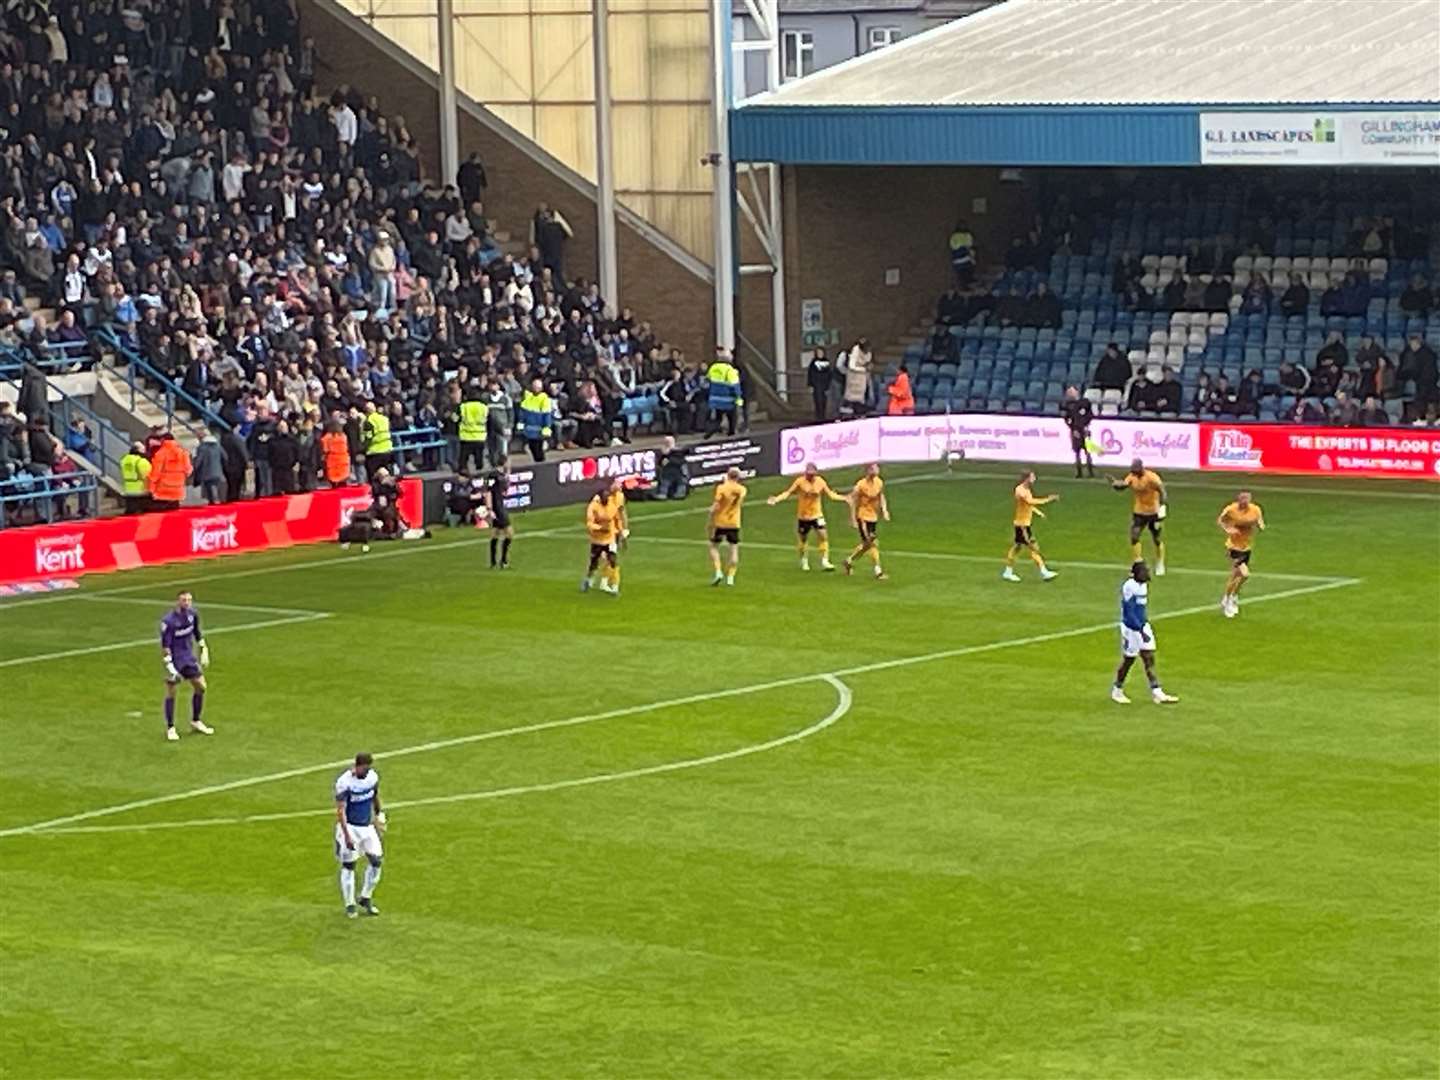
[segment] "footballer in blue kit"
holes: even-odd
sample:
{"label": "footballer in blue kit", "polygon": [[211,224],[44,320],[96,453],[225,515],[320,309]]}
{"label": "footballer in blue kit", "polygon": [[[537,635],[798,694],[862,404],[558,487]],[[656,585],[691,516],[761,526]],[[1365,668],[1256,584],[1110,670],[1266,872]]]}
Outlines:
{"label": "footballer in blue kit", "polygon": [[1149,568],[1144,561],[1135,561],[1131,569],[1131,576],[1122,584],[1120,626],[1122,657],[1111,691],[1111,699],[1120,704],[1129,704],[1130,700],[1122,688],[1137,656],[1142,661],[1153,701],[1157,704],[1171,704],[1177,702],[1178,698],[1165,692],[1161,686],[1155,668],[1156,639],[1148,617],[1148,589],[1151,576]]}
{"label": "footballer in blue kit", "polygon": [[378,772],[373,769],[373,756],[362,751],[356,755],[354,764],[336,779],[334,793],[336,811],[335,852],[340,863],[339,880],[347,917],[354,918],[358,916],[355,873],[358,856],[363,854],[367,861],[358,901],[358,907],[371,917],[381,914],[372,899],[374,890],[380,879],[383,854],[381,833],[387,822],[380,803]]}
{"label": "footballer in blue kit", "polygon": [[209,663],[209,650],[202,633],[198,613],[194,610],[192,594],[186,591],[178,594],[175,608],[161,619],[160,640],[164,662],[166,694],[164,704],[167,741],[179,741],[174,719],[176,691],[181,679],[188,681],[193,689],[191,727],[194,732],[208,736],[215,732],[202,719],[206,685],[203,670]]}

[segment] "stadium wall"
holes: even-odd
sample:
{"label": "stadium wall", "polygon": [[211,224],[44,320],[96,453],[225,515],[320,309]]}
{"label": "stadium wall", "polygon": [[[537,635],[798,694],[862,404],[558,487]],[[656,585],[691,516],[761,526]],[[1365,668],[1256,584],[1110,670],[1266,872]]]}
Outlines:
{"label": "stadium wall", "polygon": [[[932,315],[936,301],[951,281],[947,240],[958,218],[968,221],[975,236],[980,264],[998,264],[1014,235],[1024,235],[1033,212],[1030,186],[1001,180],[1001,169],[977,168],[798,166],[785,168],[786,291],[790,356],[799,358],[802,347],[800,312],[804,299],[821,299],[827,328],[839,331],[844,348],[864,334],[876,348],[913,329],[919,319]],[[746,281],[741,312],[746,336],[756,324],[751,294],[769,292],[762,278]],[[898,270],[898,284],[886,285],[886,271]]]}
{"label": "stadium wall", "polygon": [[[521,242],[527,240],[530,221],[539,202],[560,208],[576,233],[566,251],[566,275],[594,280],[598,273],[596,241],[597,217],[593,193],[582,193],[566,179],[535,161],[515,144],[461,109],[458,117],[461,157],[479,151],[487,173],[486,214]],[[352,15],[313,0],[299,3],[304,33],[312,35],[320,45],[322,64],[316,78],[325,92],[346,84],[378,97],[386,115],[402,115],[419,146],[426,177],[439,176],[438,94],[434,86],[405,64],[368,41]],[[621,293],[616,305],[633,307],[640,319],[650,321],[660,339],[678,346],[690,357],[704,363],[713,345],[713,285],[651,241],[622,218],[617,220],[617,245]]]}

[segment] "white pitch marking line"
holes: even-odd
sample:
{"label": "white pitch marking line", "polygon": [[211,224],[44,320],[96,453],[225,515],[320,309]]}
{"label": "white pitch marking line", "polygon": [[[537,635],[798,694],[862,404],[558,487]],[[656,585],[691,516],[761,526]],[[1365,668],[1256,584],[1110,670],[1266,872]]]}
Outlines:
{"label": "white pitch marking line", "polygon": [[[169,589],[218,581],[386,559],[472,546],[489,542],[486,536],[437,543],[397,542],[405,546],[392,550],[311,560],[277,566],[268,566],[165,581],[140,583],[89,593],[82,591],[68,591],[15,601],[0,601],[0,613],[37,604],[89,599],[108,599],[114,596],[148,590]],[[636,515],[635,521],[642,522],[708,512],[708,504],[703,507],[693,507],[650,514]],[[524,538],[545,537],[562,534],[583,535],[580,525],[564,525],[518,534]],[[198,606],[218,606],[201,601]]]}
{"label": "white pitch marking line", "polygon": [[[885,547],[885,555],[923,559],[998,564],[1004,562],[1000,557],[943,552],[918,551]],[[1262,577],[1278,581],[1334,583],[1357,583],[1360,579],[1334,576],[1278,573],[1265,571]],[[1123,574],[1127,568],[1124,564],[1051,559],[1046,564],[1056,569],[1108,570]],[[632,535],[631,541],[675,545],[702,545],[704,541],[681,538]],[[1167,574],[1229,577],[1229,570],[1167,567]],[[746,541],[740,546],[747,548],[794,551],[794,544]]]}
{"label": "white pitch marking line", "polygon": [[[1018,647],[1115,630],[1118,624],[1112,621],[1038,635],[955,648],[828,671],[789,677],[721,690],[693,694],[657,702],[511,728],[468,734],[377,753],[377,757],[392,758],[540,731],[569,727],[671,707],[757,693],[779,688]],[[0,838],[42,832],[73,823],[343,767],[352,762],[347,758],[114,805],[45,821],[0,830]],[[1244,607],[1351,586],[1360,582],[1349,579],[1296,588],[1249,598]],[[1217,604],[1206,604],[1153,615],[1153,622],[1219,610]]]}
{"label": "white pitch marking line", "polygon": [[[209,609],[259,612],[280,615],[328,615],[333,613],[315,611],[308,609],[297,609],[269,606],[215,602],[208,601],[196,605],[197,609]],[[112,596],[101,594],[82,594],[76,598],[96,602],[124,603],[162,606],[170,602],[170,598],[154,598],[131,596]],[[162,584],[155,588],[165,588]]]}
{"label": "white pitch marking line", "polygon": [[[832,685],[837,694],[837,705],[822,719],[800,730],[759,743],[700,757],[633,769],[542,783],[441,796],[386,802],[387,809],[404,809],[471,801],[480,801],[615,782],[703,767],[762,753],[809,738],[834,725],[849,712],[853,702],[852,690],[836,677],[826,674],[814,678]],[[229,818],[215,818],[133,825],[111,825],[46,828],[42,835],[60,835],[146,831],[232,824],[249,824],[318,816],[333,817],[333,809],[311,809]]]}
{"label": "white pitch marking line", "polygon": [[[1,668],[79,656],[89,655],[149,645],[158,647],[158,635],[146,638],[48,653],[24,656],[0,660]],[[308,614],[211,628],[205,631],[206,635],[247,631],[319,620],[329,618],[329,613],[306,613]]]}

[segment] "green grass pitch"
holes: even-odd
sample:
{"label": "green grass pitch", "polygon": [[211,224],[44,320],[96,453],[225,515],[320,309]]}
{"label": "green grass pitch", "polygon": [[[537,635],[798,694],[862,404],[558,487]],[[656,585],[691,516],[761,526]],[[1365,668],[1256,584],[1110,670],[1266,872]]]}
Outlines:
{"label": "green grass pitch", "polygon": [[[1440,1069],[1440,675],[1440,495],[1434,487],[1254,481],[1267,520],[1240,618],[1227,622],[1216,607],[1226,562],[1214,518],[1237,484],[1171,475],[1170,574],[1151,585],[1161,677],[1180,705],[1152,706],[1137,668],[1128,709],[1109,702],[1129,503],[1102,483],[1042,475],[1037,490],[1063,493],[1036,531],[1060,579],[1000,582],[1015,470],[967,467],[950,474],[890,469],[893,522],[881,533],[890,581],[800,572],[793,554],[793,505],[763,506],[782,480],[753,481],[738,586],[710,589],[701,506],[635,505],[621,598],[577,592],[586,549],[576,508],[518,516],[513,572],[492,573],[473,529],[369,555],[315,547],[88,580],[82,593],[0,604],[0,1069],[8,1077],[500,1076],[1435,1077]],[[372,749],[391,816],[379,920],[342,917],[331,846],[330,788],[342,759]],[[163,742],[156,624],[180,582],[192,587],[214,648],[207,716],[217,735]],[[851,535],[832,514],[837,549]]]}

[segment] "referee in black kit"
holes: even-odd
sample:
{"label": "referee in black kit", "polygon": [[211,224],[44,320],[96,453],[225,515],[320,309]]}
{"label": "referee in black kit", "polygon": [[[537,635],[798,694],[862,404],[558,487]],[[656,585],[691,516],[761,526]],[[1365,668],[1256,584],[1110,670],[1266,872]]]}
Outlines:
{"label": "referee in black kit", "polygon": [[1061,414],[1070,431],[1071,441],[1077,479],[1082,477],[1082,457],[1090,478],[1094,478],[1093,460],[1089,447],[1090,426],[1095,416],[1091,402],[1081,396],[1076,386],[1068,386],[1065,392],[1065,399],[1061,407]]}

